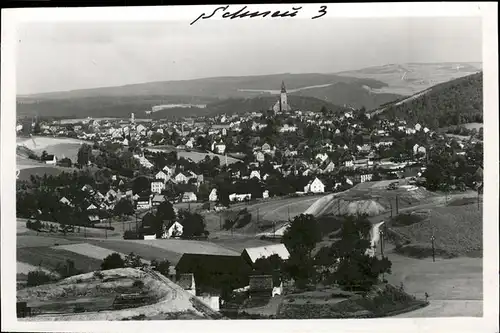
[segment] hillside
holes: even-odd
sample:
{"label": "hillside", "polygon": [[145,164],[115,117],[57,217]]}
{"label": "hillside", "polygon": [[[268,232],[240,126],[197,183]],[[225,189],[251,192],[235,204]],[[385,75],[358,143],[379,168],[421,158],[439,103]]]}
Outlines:
{"label": "hillside", "polygon": [[[383,82],[371,79],[345,77],[333,74],[281,74],[239,77],[221,77],[192,80],[143,83],[116,87],[109,87],[39,94],[27,96],[18,96],[17,111],[18,116],[33,116],[78,118],[83,117],[128,117],[133,111],[137,118],[146,118],[145,110],[151,110],[153,106],[169,104],[194,104],[207,106],[207,108],[191,107],[173,107],[153,113],[152,118],[194,116],[225,112],[229,113],[261,110],[273,105],[280,91],[281,81],[285,82],[292,104],[301,109],[319,110],[323,104],[313,98],[328,102],[334,105],[347,105],[357,107],[375,108],[386,102],[403,97],[399,95],[370,93],[386,86]],[[250,98],[260,98],[255,100]]]}
{"label": "hillside", "polygon": [[334,74],[320,74],[316,73],[296,74],[277,74],[252,76],[217,77],[187,80],[154,82],[134,84],[115,87],[106,87],[68,91],[38,94],[27,96],[19,96],[19,98],[27,98],[36,100],[99,97],[109,96],[113,97],[136,96],[193,96],[225,98],[238,97],[254,97],[260,94],[278,93],[283,80],[289,92],[306,87],[344,82],[349,83],[356,82],[360,85],[365,85],[375,88],[383,88],[386,84],[376,80],[345,77]]}
{"label": "hillside", "polygon": [[386,105],[382,108],[374,112],[379,113],[384,117],[390,119],[398,118],[405,119],[413,124],[417,123],[433,128],[437,128],[474,122],[482,123],[483,119],[483,77],[482,72],[440,84],[406,99]]}
{"label": "hillside", "polygon": [[347,105],[356,108],[360,108],[373,109],[387,103],[401,98],[401,95],[389,93],[375,93],[371,87],[361,85],[357,82],[352,83],[344,82],[339,82],[329,86],[303,90],[293,93],[297,95],[314,97],[323,100],[339,105]]}
{"label": "hillside", "polygon": [[482,70],[482,63],[478,62],[473,62],[469,63],[419,63],[389,64],[381,66],[376,66],[355,70],[338,73],[339,75],[358,78],[373,79],[384,83],[383,87],[373,90],[374,93],[390,93],[408,96],[427,89],[435,85],[472,74]]}

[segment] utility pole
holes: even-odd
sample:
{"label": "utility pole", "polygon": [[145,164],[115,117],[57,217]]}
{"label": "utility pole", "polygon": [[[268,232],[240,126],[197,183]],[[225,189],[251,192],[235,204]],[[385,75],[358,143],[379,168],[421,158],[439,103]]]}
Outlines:
{"label": "utility pole", "polygon": [[431,235],[432,251],[433,262],[435,262],[435,247],[434,243],[435,239],[434,234],[432,237]]}
{"label": "utility pole", "polygon": [[220,230],[222,230],[222,216],[220,213],[219,218]]}
{"label": "utility pole", "polygon": [[136,217],[136,229],[135,230],[137,234],[138,228],[138,216],[136,211],[135,215]]}
{"label": "utility pole", "polygon": [[391,219],[393,216],[393,211],[392,202],[390,198],[389,201],[391,212]]}
{"label": "utility pole", "polygon": [[287,206],[288,214],[288,221],[290,221],[290,208],[289,207],[291,206]]}
{"label": "utility pole", "polygon": [[396,195],[396,215],[398,215],[399,208],[399,204],[398,195]]}

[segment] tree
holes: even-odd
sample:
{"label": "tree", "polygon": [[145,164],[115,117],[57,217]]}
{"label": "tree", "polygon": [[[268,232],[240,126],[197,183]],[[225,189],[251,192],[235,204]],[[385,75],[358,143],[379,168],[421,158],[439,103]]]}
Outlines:
{"label": "tree", "polygon": [[392,263],[385,257],[380,259],[375,256],[370,256],[366,251],[371,247],[370,236],[371,224],[366,215],[359,216],[347,216],[344,220],[340,234],[341,239],[332,245],[329,253],[334,261],[338,264],[333,276],[336,282],[345,288],[352,289],[358,289],[366,291],[370,289],[372,285],[376,283],[380,274],[385,273],[390,273]]}
{"label": "tree", "polygon": [[281,275],[285,264],[283,259],[277,254],[274,254],[266,258],[262,257],[257,259],[253,265],[253,269],[254,273],[258,274],[273,275],[273,284],[278,286],[281,281]]}
{"label": "tree", "polygon": [[28,287],[41,285],[47,283],[52,282],[53,279],[51,275],[41,270],[34,270],[36,271],[31,271],[28,273],[27,280],[27,285]]}
{"label": "tree", "polygon": [[307,214],[300,214],[294,218],[290,226],[284,234],[283,238],[283,242],[291,254],[297,254],[304,255],[309,257],[316,244],[321,238],[317,221],[313,215]]}
{"label": "tree", "polygon": [[102,263],[101,264],[101,269],[104,270],[114,269],[119,268],[123,268],[125,267],[125,263],[123,259],[120,255],[120,254],[115,252],[109,255],[105,258],[104,258]]}
{"label": "tree", "polygon": [[142,259],[139,255],[134,254],[136,253],[130,252],[124,259],[124,267],[129,267],[133,268],[143,266]]}
{"label": "tree", "polygon": [[295,217],[290,226],[284,234],[282,241],[290,252],[290,257],[287,262],[287,267],[286,269],[289,275],[296,280],[297,286],[302,287],[314,276],[314,270],[313,261],[311,257],[311,253],[317,243],[321,238],[317,221],[313,215],[306,214],[302,214]]}
{"label": "tree", "polygon": [[168,201],[164,201],[159,205],[157,209],[156,216],[161,220],[173,220],[176,218],[176,214],[173,207],[172,203]]}
{"label": "tree", "polygon": [[41,155],[41,159],[42,161],[46,159],[48,155],[47,151],[45,150],[44,150]]}
{"label": "tree", "polygon": [[207,233],[205,229],[205,221],[203,216],[197,213],[193,213],[186,211],[182,211],[180,215],[181,215],[181,219],[180,223],[183,227],[183,234],[182,236],[187,238],[192,237],[198,237],[203,235]]}
{"label": "tree", "polygon": [[91,146],[87,144],[83,144],[79,149],[77,155],[77,163],[80,167],[88,165],[89,162],[91,158],[92,152],[92,148]]}
{"label": "tree", "polygon": [[144,176],[140,176],[136,178],[135,178],[132,184],[132,190],[134,194],[140,193],[146,191],[148,191],[150,188],[150,183],[148,178]]}
{"label": "tree", "polygon": [[125,198],[123,198],[115,205],[114,210],[115,214],[120,216],[129,215],[129,216],[133,215],[135,211],[131,201]]}
{"label": "tree", "polygon": [[151,261],[151,265],[155,271],[157,271],[161,274],[167,277],[169,277],[169,269],[171,265],[170,261],[169,261],[165,259],[159,262],[155,260]]}

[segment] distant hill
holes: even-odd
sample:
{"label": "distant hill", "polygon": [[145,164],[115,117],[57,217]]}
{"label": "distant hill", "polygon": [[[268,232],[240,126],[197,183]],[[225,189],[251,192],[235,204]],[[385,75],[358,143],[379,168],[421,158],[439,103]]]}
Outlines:
{"label": "distant hill", "polygon": [[329,86],[312,89],[303,90],[293,93],[296,95],[308,96],[316,98],[340,105],[347,105],[356,108],[361,108],[372,109],[392,101],[402,98],[404,96],[390,93],[375,93],[367,86],[360,85],[359,82],[354,82],[350,83],[344,82],[340,82]]}
{"label": "distant hill", "polygon": [[[324,105],[347,105],[355,107],[364,106],[368,108],[376,107],[388,101],[402,97],[398,95],[372,94],[370,90],[383,88],[387,84],[373,79],[346,77],[333,74],[280,74],[238,77],[223,77],[178,81],[155,82],[121,86],[39,94],[27,96],[17,96],[17,115],[21,117],[37,115],[48,117],[128,117],[133,111],[138,118],[146,116],[145,110],[151,110],[153,106],[165,104],[205,104],[208,108],[171,108],[153,113],[152,118],[167,117],[196,116],[214,112],[241,113],[249,110],[254,111],[270,107],[264,104],[277,98],[280,91],[281,81],[285,82],[290,99],[294,101],[297,108],[315,110]],[[316,99],[325,101],[330,104],[321,104]],[[232,101],[223,102],[228,99]]]}
{"label": "distant hill", "polygon": [[336,74],[343,76],[368,79],[368,78],[383,82],[385,86],[372,92],[382,93],[391,93],[409,96],[438,84],[476,73],[482,70],[482,63],[478,62],[470,62],[468,63],[419,63],[391,64],[380,66],[376,66],[350,71],[341,72]]}
{"label": "distant hill", "polygon": [[388,104],[374,112],[379,114],[385,118],[393,119],[398,118],[405,119],[411,123],[419,123],[433,128],[437,128],[474,122],[482,123],[483,119],[483,72],[460,78],[434,86],[424,91],[402,100]]}

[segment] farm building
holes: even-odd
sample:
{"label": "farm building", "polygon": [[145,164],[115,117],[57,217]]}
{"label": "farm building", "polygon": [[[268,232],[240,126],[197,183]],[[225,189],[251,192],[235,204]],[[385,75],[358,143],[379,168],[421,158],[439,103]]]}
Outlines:
{"label": "farm building", "polygon": [[271,297],[273,292],[273,275],[251,275],[249,278],[249,298],[256,297]]}
{"label": "farm building", "polygon": [[227,287],[234,289],[243,287],[248,285],[248,277],[251,271],[251,267],[243,260],[241,256],[235,255],[222,255],[202,254],[184,253],[175,267],[177,275],[188,273],[194,274],[197,290],[201,292],[214,291],[219,291]]}
{"label": "farm building", "polygon": [[250,200],[251,198],[251,194],[238,194],[234,193],[229,195],[229,199],[231,202],[238,201]]}
{"label": "farm building", "polygon": [[183,225],[178,222],[174,222],[165,232],[162,238],[180,237],[183,233]]}
{"label": "farm building", "polygon": [[277,254],[281,259],[286,260],[288,259],[290,255],[285,245],[283,244],[276,244],[272,245],[268,245],[259,247],[245,248],[242,253],[242,257],[249,265],[253,265],[257,259],[263,258],[267,258],[273,255]]}
{"label": "farm building", "polygon": [[160,194],[156,194],[152,199],[152,206],[159,206],[161,203],[166,201],[165,196]]}
{"label": "farm building", "polygon": [[136,209],[149,209],[152,207],[151,198],[148,196],[142,196],[138,198],[136,204]]}
{"label": "farm building", "polygon": [[42,156],[42,162],[44,162],[46,164],[52,165],[56,165],[57,161],[57,159],[55,155],[51,154],[50,155]]}

